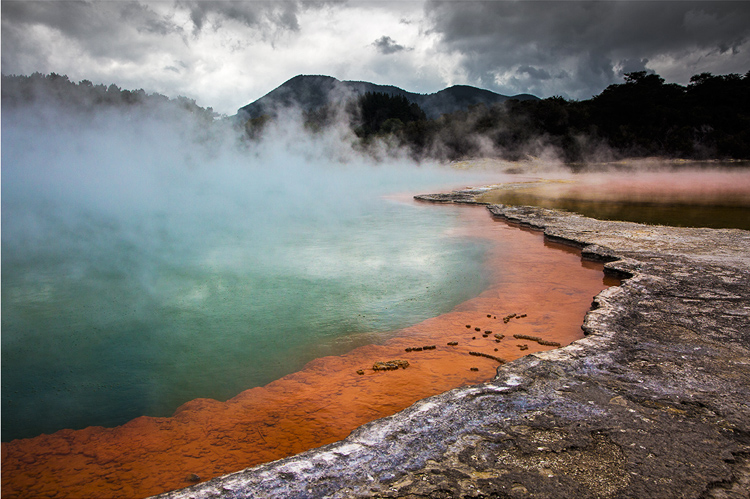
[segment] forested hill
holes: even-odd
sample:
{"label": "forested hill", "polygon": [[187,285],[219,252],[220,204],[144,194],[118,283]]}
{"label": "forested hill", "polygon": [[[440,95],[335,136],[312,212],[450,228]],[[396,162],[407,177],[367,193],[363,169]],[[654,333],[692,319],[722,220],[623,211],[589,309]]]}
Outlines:
{"label": "forested hill", "polygon": [[[382,142],[406,149],[416,158],[455,159],[492,156],[512,160],[533,156],[554,156],[566,162],[607,161],[627,157],[655,156],[692,159],[750,159],[750,74],[715,75],[704,73],[692,77],[688,85],[668,84],[659,75],[642,72],[626,74],[624,83],[611,85],[600,94],[585,101],[571,101],[558,97],[543,99],[522,99],[504,98],[493,103],[476,98],[484,91],[470,87],[452,87],[431,96],[435,100],[445,92],[459,109],[434,118],[416,101],[394,87],[376,88],[348,101],[345,114],[363,149],[377,150]],[[276,102],[301,103],[307,124],[314,130],[323,129],[342,117],[333,108],[341,102],[326,106],[324,92],[336,90],[339,81],[329,77],[311,77],[321,79],[313,86],[308,79],[294,79],[278,88],[272,100]],[[264,125],[274,117],[268,114],[245,121],[249,137],[261,137]]]}
{"label": "forested hill", "polygon": [[508,101],[498,106],[478,106],[467,112],[446,116],[431,133],[441,136],[440,143],[447,144],[446,154],[453,158],[478,154],[490,143],[501,156],[514,158],[543,149],[553,152],[568,162],[585,161],[603,155],[607,158],[657,156],[700,159],[729,158],[750,159],[750,73],[721,75],[705,73],[693,76],[687,86],[666,83],[659,75],[636,72],[626,74],[624,83],[611,85],[600,94],[586,101],[570,101],[557,97],[536,101]]}
{"label": "forested hill", "polygon": [[210,108],[204,108],[196,104],[195,100],[184,97],[171,98],[158,93],[146,93],[143,89],[133,90],[122,89],[114,84],[107,85],[95,84],[88,80],[83,80],[77,83],[70,80],[67,75],[35,73],[29,76],[21,75],[2,75],[2,105],[10,107],[27,105],[33,103],[43,103],[52,104],[74,111],[95,112],[108,107],[115,108],[146,107],[152,110],[158,109],[165,110],[170,108],[185,110],[209,120],[215,119],[218,115]]}
{"label": "forested hill", "polygon": [[[497,157],[512,160],[533,156],[554,156],[568,163],[651,156],[692,159],[750,159],[750,73],[721,75],[704,73],[693,76],[687,86],[666,83],[659,75],[637,72],[627,74],[623,83],[611,85],[598,95],[583,101],[570,101],[560,97],[521,99],[503,97],[494,102],[478,99],[484,91],[471,87],[453,87],[431,95],[433,99],[444,99],[459,108],[435,118],[397,87],[377,86],[360,82],[362,94],[344,94],[333,104],[322,91],[310,89],[336,90],[338,80],[323,76],[317,85],[288,86],[274,99],[302,104],[302,118],[308,130],[314,133],[324,132],[329,126],[344,124],[352,129],[354,146],[364,152],[381,155],[384,146],[406,152],[417,159],[455,160],[470,157]],[[201,108],[193,100],[182,97],[172,99],[162,95],[121,89],[115,85],[95,85],[85,79],[77,84],[61,75],[2,76],[2,108],[50,101],[73,110],[95,112],[106,107],[186,110],[210,123],[218,117],[211,108]],[[268,113],[249,119],[234,119],[250,140],[263,140],[274,117]]]}
{"label": "forested hill", "polygon": [[395,86],[383,85],[360,81],[341,81],[330,76],[314,75],[297,75],[264,96],[238,110],[238,116],[244,119],[258,118],[264,115],[273,116],[285,108],[296,108],[305,112],[314,112],[334,103],[358,98],[367,93],[380,93],[395,97],[402,97],[411,103],[417,104],[425,113],[428,118],[434,119],[444,114],[467,109],[473,105],[480,104],[491,105],[511,99],[522,100],[539,100],[534,95],[523,94],[510,97],[474,87],[461,85],[453,86],[432,94],[420,94],[407,91]]}

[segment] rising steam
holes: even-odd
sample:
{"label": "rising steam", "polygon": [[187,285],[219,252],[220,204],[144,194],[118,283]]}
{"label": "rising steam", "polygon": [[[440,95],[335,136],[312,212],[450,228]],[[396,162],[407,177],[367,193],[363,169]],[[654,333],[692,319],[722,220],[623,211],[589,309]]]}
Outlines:
{"label": "rising steam", "polygon": [[478,180],[476,176],[391,156],[387,163],[358,154],[344,128],[332,127],[325,133],[309,134],[297,120],[281,118],[265,130],[262,142],[247,141],[231,122],[168,106],[77,110],[48,100],[30,105],[4,107],[2,115],[2,324],[3,440],[91,424],[116,425],[143,414],[170,415],[180,404],[197,397],[229,398],[247,387],[262,385],[297,369],[315,357],[341,352],[360,342],[378,340],[366,333],[391,330],[444,311],[481,290],[481,246],[445,236],[454,221],[443,212],[384,200],[383,195],[406,191],[433,192]]}

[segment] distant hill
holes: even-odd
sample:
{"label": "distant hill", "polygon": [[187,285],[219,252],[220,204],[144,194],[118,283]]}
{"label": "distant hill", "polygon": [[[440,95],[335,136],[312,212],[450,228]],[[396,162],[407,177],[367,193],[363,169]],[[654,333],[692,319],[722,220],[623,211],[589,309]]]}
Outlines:
{"label": "distant hill", "polygon": [[314,75],[299,75],[289,80],[259,99],[239,109],[238,116],[248,119],[265,115],[275,115],[280,109],[297,106],[304,111],[312,111],[332,102],[343,100],[372,92],[403,96],[410,101],[419,105],[429,118],[436,118],[443,114],[464,110],[473,105],[483,103],[489,106],[509,99],[526,100],[540,100],[533,95],[525,94],[506,96],[491,91],[463,85],[456,85],[432,94],[417,94],[394,86],[382,85],[359,81],[341,81],[330,76]]}

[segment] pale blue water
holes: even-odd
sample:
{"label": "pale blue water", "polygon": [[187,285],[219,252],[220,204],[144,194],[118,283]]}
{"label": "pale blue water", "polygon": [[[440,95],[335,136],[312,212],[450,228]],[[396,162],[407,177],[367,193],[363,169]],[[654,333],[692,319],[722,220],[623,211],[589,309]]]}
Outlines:
{"label": "pale blue water", "polygon": [[297,370],[316,357],[342,353],[356,346],[386,339],[390,331],[444,312],[483,290],[481,243],[446,235],[458,222],[458,212],[449,208],[398,203],[382,196],[403,189],[426,192],[458,180],[452,173],[401,164],[390,166],[346,163],[331,165],[320,158],[296,155],[279,146],[255,154],[191,151],[183,136],[164,129],[163,122],[128,126],[108,120],[78,127],[48,127],[3,113],[2,169],[2,441],[92,425],[114,426],[141,415],[168,416],[185,401],[204,396],[223,400]]}

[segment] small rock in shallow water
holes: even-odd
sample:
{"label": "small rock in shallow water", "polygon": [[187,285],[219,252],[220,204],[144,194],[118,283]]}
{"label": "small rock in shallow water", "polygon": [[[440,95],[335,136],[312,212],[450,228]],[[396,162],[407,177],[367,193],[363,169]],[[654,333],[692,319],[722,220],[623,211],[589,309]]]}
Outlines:
{"label": "small rock in shallow water", "polygon": [[475,367],[471,367],[470,370],[473,371],[479,371],[479,369]]}
{"label": "small rock in shallow water", "polygon": [[409,366],[409,362],[405,360],[393,360],[389,361],[385,361],[377,362],[373,365],[373,371],[381,371],[396,370],[400,367],[404,369]]}
{"label": "small rock in shallow water", "polygon": [[541,338],[534,336],[523,334],[514,334],[513,337],[517,339],[525,339],[533,341],[537,341],[537,342],[541,340]]}
{"label": "small rock in shallow water", "polygon": [[198,482],[201,480],[200,476],[194,473],[191,474],[186,477],[186,481],[191,482]]}
{"label": "small rock in shallow water", "polygon": [[364,372],[364,370],[360,370],[362,369],[356,371],[358,375],[362,375],[366,374]]}
{"label": "small rock in shallow water", "polygon": [[480,352],[472,351],[470,351],[468,355],[477,356],[488,358],[496,361],[500,363],[500,364],[504,364],[505,362],[504,360],[498,357],[488,354]]}
{"label": "small rock in shallow water", "polygon": [[541,345],[546,346],[552,346],[559,347],[562,345],[558,342],[544,340],[540,340],[537,342]]}

